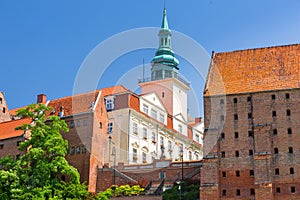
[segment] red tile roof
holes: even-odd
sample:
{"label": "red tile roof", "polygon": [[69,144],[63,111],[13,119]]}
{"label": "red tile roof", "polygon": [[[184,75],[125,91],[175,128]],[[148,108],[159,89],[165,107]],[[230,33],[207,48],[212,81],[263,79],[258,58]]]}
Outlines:
{"label": "red tile roof", "polygon": [[6,122],[0,123],[0,140],[16,137],[21,136],[25,133],[24,132],[23,130],[15,130],[15,128],[24,124],[29,124],[31,123],[31,119],[21,119],[17,120],[14,120]]}
{"label": "red tile roof", "polygon": [[280,46],[243,50],[230,52],[218,53],[214,54],[212,60],[206,83],[204,94],[205,96],[227,94],[232,94],[253,92],[273,90],[278,90],[295,88],[299,88],[300,80],[300,44],[295,44],[293,45]]}
{"label": "red tile roof", "polygon": [[91,92],[66,97],[53,100],[47,105],[50,106],[55,110],[55,115],[59,115],[60,111],[60,108],[63,107],[64,111],[64,116],[76,114],[80,113],[89,112],[91,111],[92,107],[96,101],[97,98],[100,91],[102,92],[101,95],[102,97],[128,91],[129,90],[124,87],[119,85],[117,86],[110,87],[108,88],[104,88],[100,90],[96,90]]}

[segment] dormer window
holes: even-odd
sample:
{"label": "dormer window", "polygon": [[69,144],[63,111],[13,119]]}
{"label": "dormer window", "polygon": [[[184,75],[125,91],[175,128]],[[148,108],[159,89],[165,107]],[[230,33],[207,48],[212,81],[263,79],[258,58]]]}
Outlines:
{"label": "dormer window", "polygon": [[106,110],[109,111],[114,109],[114,97],[112,96],[108,97],[106,97],[105,100]]}

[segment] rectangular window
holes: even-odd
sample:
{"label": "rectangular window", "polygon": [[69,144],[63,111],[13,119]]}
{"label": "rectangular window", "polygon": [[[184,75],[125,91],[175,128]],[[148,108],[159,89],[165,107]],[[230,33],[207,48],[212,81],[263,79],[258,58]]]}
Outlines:
{"label": "rectangular window", "polygon": [[4,148],[4,144],[0,144],[0,149],[3,149]]}
{"label": "rectangular window", "polygon": [[224,119],[224,115],[221,115],[220,117],[220,121],[222,121],[223,123]]}
{"label": "rectangular window", "polygon": [[236,192],[236,196],[240,196],[240,189],[237,189]]}
{"label": "rectangular window", "polygon": [[292,154],[293,154],[293,147],[289,147],[289,153]]}
{"label": "rectangular window", "polygon": [[76,126],[79,127],[80,127],[80,121],[77,121]]}
{"label": "rectangular window", "polygon": [[236,177],[240,177],[240,171],[236,171]]}
{"label": "rectangular window", "polygon": [[250,189],[250,194],[251,196],[255,195],[255,189],[253,188]]}
{"label": "rectangular window", "polygon": [[252,119],[252,113],[248,113],[248,119]]}
{"label": "rectangular window", "polygon": [[235,151],[235,157],[239,157],[239,151]]}
{"label": "rectangular window", "polygon": [[224,104],[224,99],[220,99],[220,104]]}
{"label": "rectangular window", "polygon": [[234,136],[235,139],[239,138],[239,136],[238,132],[236,132],[235,131]]}
{"label": "rectangular window", "polygon": [[168,150],[172,150],[172,142],[170,141],[168,141]]}
{"label": "rectangular window", "polygon": [[233,100],[235,105],[236,103],[237,105],[238,100],[237,102],[237,98],[234,98]]}
{"label": "rectangular window", "polygon": [[290,99],[290,94],[288,93],[286,93],[285,96],[286,99]]}
{"label": "rectangular window", "polygon": [[107,130],[108,134],[111,134],[113,131],[113,124],[111,121],[109,124],[108,122],[108,126]]}
{"label": "rectangular window", "polygon": [[226,172],[223,171],[222,173],[222,177],[224,177],[225,179],[226,175]]}
{"label": "rectangular window", "polygon": [[86,153],[86,149],[85,145],[82,145],[82,152],[83,154]]}
{"label": "rectangular window", "polygon": [[274,154],[278,154],[279,152],[278,148],[274,148]]}
{"label": "rectangular window", "polygon": [[156,139],[155,132],[152,132],[152,139],[151,137],[152,141],[152,142],[156,142]]}
{"label": "rectangular window", "polygon": [[143,158],[143,163],[147,163],[147,155],[144,151],[142,154]]}
{"label": "rectangular window", "polygon": [[80,146],[77,146],[76,149],[76,154],[80,154],[81,151]]}
{"label": "rectangular window", "polygon": [[225,133],[223,131],[221,134],[221,139],[224,140],[225,138]]}
{"label": "rectangular window", "polygon": [[277,113],[276,115],[276,111],[272,111],[272,116],[273,118],[276,117]]}
{"label": "rectangular window", "polygon": [[137,149],[135,148],[133,148],[133,158],[132,158],[134,163],[135,162],[136,162],[138,158],[137,155]]}
{"label": "rectangular window", "polygon": [[145,104],[143,104],[143,112],[147,114],[148,114],[148,106]]}
{"label": "rectangular window", "polygon": [[280,187],[276,187],[276,193],[280,193],[281,192]]}
{"label": "rectangular window", "polygon": [[75,153],[75,147],[73,145],[71,148],[70,155],[74,155]]}
{"label": "rectangular window", "polygon": [[221,157],[225,158],[225,151],[222,151],[221,153]]}
{"label": "rectangular window", "polygon": [[273,136],[276,136],[277,134],[277,129],[273,129]]}
{"label": "rectangular window", "polygon": [[138,124],[137,123],[133,123],[133,133],[137,134],[138,132]]}
{"label": "rectangular window", "polygon": [[181,133],[182,133],[183,129],[182,131],[182,125],[178,125],[178,132]]}
{"label": "rectangular window", "polygon": [[237,121],[238,119],[238,115],[236,114],[234,114],[234,120]]}
{"label": "rectangular window", "polygon": [[275,175],[279,175],[280,174],[279,169],[280,168],[275,168]]}
{"label": "rectangular window", "polygon": [[164,139],[161,135],[160,140],[160,146],[164,146]]}
{"label": "rectangular window", "polygon": [[147,139],[147,128],[143,127],[143,139]]}
{"label": "rectangular window", "polygon": [[161,171],[160,173],[159,171],[159,177],[160,179],[164,179],[165,177],[165,172]]}
{"label": "rectangular window", "polygon": [[248,137],[253,137],[253,132],[252,131],[248,131]]}
{"label": "rectangular window", "polygon": [[222,190],[222,196],[226,196],[227,191],[226,190]]}
{"label": "rectangular window", "polygon": [[196,143],[197,141],[199,143],[200,142],[199,138],[201,137],[197,134],[195,136]]}
{"label": "rectangular window", "polygon": [[250,95],[248,98],[247,96],[247,102],[251,102],[252,99]]}
{"label": "rectangular window", "polygon": [[17,141],[17,146],[20,146],[20,143],[23,141]]}
{"label": "rectangular window", "polygon": [[74,122],[72,122],[74,121],[70,122],[69,127],[72,128],[74,127]]}
{"label": "rectangular window", "polygon": [[292,166],[290,169],[290,174],[294,174],[294,168]]}
{"label": "rectangular window", "polygon": [[274,93],[272,96],[271,94],[271,99],[274,100],[276,99],[276,97]]}
{"label": "rectangular window", "polygon": [[109,111],[114,109],[114,103],[113,99],[109,98],[111,99],[106,99],[105,104],[106,102],[106,110]]}
{"label": "rectangular window", "polygon": [[159,117],[160,122],[164,123],[164,115],[162,114],[160,114],[160,119]]}
{"label": "rectangular window", "polygon": [[292,134],[292,129],[290,128],[288,128],[287,131],[289,135]]}
{"label": "rectangular window", "polygon": [[249,156],[253,156],[253,150],[249,150]]}
{"label": "rectangular window", "polygon": [[288,108],[286,111],[286,115],[289,116],[291,116],[291,112]]}
{"label": "rectangular window", "polygon": [[291,193],[295,193],[296,191],[294,186],[292,186],[291,189]]}
{"label": "rectangular window", "polygon": [[151,117],[155,119],[157,119],[157,111],[153,109],[151,109]]}
{"label": "rectangular window", "polygon": [[87,120],[83,120],[83,125],[86,126],[88,125],[88,121]]}
{"label": "rectangular window", "polygon": [[250,170],[249,173],[250,176],[254,176],[254,170]]}

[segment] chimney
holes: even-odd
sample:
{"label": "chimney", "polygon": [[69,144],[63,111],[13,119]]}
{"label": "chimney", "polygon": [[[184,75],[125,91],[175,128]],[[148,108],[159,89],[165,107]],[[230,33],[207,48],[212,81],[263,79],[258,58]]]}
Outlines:
{"label": "chimney", "polygon": [[199,118],[195,118],[195,123],[201,123],[202,121],[202,117],[197,117]]}
{"label": "chimney", "polygon": [[62,117],[64,116],[64,107],[62,106],[61,105],[60,110],[59,116]]}
{"label": "chimney", "polygon": [[37,95],[37,103],[44,104],[46,104],[46,99],[47,99],[45,94],[41,94]]}

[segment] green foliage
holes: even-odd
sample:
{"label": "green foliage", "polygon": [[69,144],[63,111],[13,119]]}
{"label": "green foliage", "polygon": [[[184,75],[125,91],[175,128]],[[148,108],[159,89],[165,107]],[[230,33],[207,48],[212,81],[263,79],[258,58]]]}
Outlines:
{"label": "green foliage", "polygon": [[[187,186],[184,187],[184,191],[182,194],[182,199],[187,200],[192,200],[199,199],[199,185],[192,185],[194,184]],[[180,192],[179,187],[180,186],[176,185],[171,189],[169,189],[163,192],[162,197],[163,200],[167,200],[180,199]]]}
{"label": "green foliage", "polygon": [[37,105],[33,104],[25,108],[18,111],[17,115],[23,118],[30,118],[33,122],[30,124],[25,124],[16,128],[19,130],[23,130],[30,133],[30,138],[20,143],[19,150],[25,153],[16,160],[9,157],[7,157],[0,159],[0,164],[1,168],[0,173],[0,199],[47,199],[51,200],[60,199],[85,199],[88,194],[86,185],[80,183],[80,176],[76,168],[70,165],[65,158],[68,147],[68,142],[61,137],[61,132],[68,132],[67,124],[57,116],[51,116],[47,119],[47,113],[51,108],[41,104]]}
{"label": "green foliage", "polygon": [[107,189],[103,192],[100,192],[98,195],[98,200],[107,200],[112,197],[114,196],[117,197],[124,196],[141,195],[144,190],[144,188],[142,188],[138,185],[133,185],[135,186],[130,187],[130,185],[126,185],[118,186],[114,185]]}

